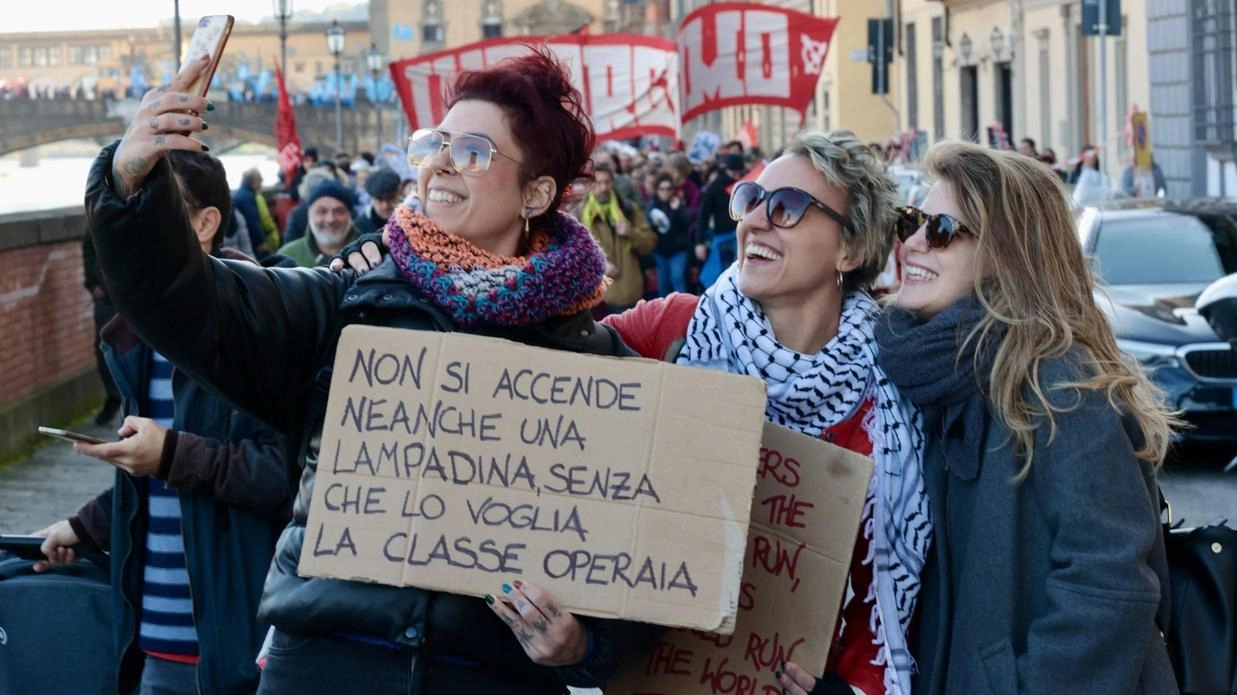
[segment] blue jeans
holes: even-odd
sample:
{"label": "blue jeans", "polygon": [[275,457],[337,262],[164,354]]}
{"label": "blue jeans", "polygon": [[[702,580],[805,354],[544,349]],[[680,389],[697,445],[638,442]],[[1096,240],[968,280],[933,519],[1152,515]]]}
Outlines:
{"label": "blue jeans", "polygon": [[139,695],[197,695],[196,666],[162,659],[146,655],[139,687]]}
{"label": "blue jeans", "polygon": [[689,251],[685,250],[670,256],[654,255],[657,271],[660,296],[666,296],[672,292],[687,292],[687,277],[686,273],[689,255]]}

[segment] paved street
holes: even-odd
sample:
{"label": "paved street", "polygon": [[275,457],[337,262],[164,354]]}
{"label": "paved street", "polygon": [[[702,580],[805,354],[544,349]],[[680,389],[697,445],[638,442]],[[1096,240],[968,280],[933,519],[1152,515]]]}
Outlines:
{"label": "paved street", "polygon": [[[110,486],[113,482],[114,470],[110,465],[74,452],[70,444],[50,439],[48,443],[37,451],[27,460],[0,471],[0,534],[25,534],[43,528],[75,511],[81,503]],[[92,423],[75,428],[80,432],[110,439],[114,437],[120,421],[117,417],[115,425],[97,426]]]}

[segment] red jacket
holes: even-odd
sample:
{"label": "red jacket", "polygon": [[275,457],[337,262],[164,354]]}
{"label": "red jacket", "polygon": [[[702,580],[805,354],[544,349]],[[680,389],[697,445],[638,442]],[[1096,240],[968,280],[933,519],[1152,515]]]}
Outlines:
{"label": "red jacket", "polygon": [[[843,620],[839,622],[826,669],[837,673],[850,684],[870,695],[884,695],[884,667],[873,665],[878,649],[874,642],[875,636],[869,627],[873,604],[864,602],[873,579],[872,564],[862,564],[869,552],[869,541],[863,537],[862,528],[868,520],[864,517],[856,534],[856,544],[851,563],[851,594],[842,609]],[[663,360],[676,341],[686,336],[689,323],[698,303],[698,296],[680,293],[674,293],[666,297],[649,301],[640,301],[634,308],[620,314],[608,316],[601,323],[616,329],[625,343],[643,357]],[[854,416],[822,432],[822,439],[855,452],[870,457],[873,445],[861,424],[872,405],[870,399],[863,404]]]}

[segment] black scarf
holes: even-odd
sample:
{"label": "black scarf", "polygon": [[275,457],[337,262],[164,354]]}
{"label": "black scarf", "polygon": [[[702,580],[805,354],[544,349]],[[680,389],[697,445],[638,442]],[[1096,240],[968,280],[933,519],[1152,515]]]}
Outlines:
{"label": "black scarf", "polygon": [[[991,351],[980,358],[977,374],[975,340],[963,347],[965,339],[986,313],[976,295],[970,294],[930,319],[922,320],[910,312],[896,307],[887,311],[875,328],[879,364],[905,397],[923,410],[925,436],[942,438],[948,468],[961,479],[973,479],[977,474],[986,432],[988,408],[984,391],[988,385],[992,359]],[[956,431],[959,423],[963,431]]]}

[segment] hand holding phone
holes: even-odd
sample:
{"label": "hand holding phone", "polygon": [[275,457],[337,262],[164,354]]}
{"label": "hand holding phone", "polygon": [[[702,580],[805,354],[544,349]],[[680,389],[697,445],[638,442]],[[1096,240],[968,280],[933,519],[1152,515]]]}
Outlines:
{"label": "hand holding phone", "polygon": [[104,444],[106,440],[80,433],[51,427],[39,426],[37,431],[40,433],[69,443]]}
{"label": "hand holding phone", "polygon": [[183,91],[204,97],[208,91],[234,24],[234,18],[230,15],[213,15],[201,17],[184,55],[184,61],[180,67],[181,72],[189,67],[203,55],[209,55],[207,68]]}
{"label": "hand holding phone", "polygon": [[208,128],[207,124],[197,115],[214,108],[204,97],[234,23],[230,15],[203,17],[191,41],[185,62],[170,84],[152,90],[145,95],[112,159],[112,189],[117,194],[125,198],[137,192],[160,158],[171,150],[207,152],[210,147],[191,136]]}

